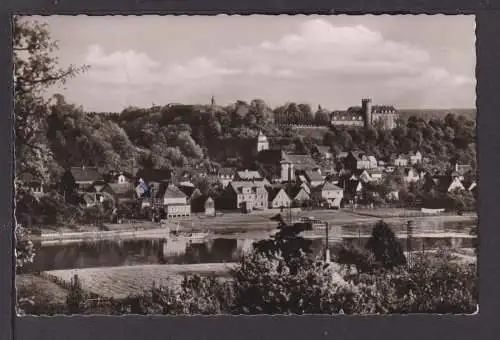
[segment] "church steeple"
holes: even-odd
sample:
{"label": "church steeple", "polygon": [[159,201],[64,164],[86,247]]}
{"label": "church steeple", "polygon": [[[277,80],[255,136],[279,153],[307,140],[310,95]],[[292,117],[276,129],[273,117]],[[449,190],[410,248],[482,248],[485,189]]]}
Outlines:
{"label": "church steeple", "polygon": [[257,152],[270,149],[269,148],[269,142],[267,138],[260,130],[257,139]]}

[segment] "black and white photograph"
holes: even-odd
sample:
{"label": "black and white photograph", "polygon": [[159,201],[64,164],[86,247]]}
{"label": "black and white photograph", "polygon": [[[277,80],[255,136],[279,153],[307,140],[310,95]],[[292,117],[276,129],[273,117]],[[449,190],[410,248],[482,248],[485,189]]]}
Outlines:
{"label": "black and white photograph", "polygon": [[354,15],[74,16],[13,16],[14,125],[15,135],[15,279],[17,315],[296,315],[479,314],[478,232],[478,176],[476,136],[476,42],[475,15]]}

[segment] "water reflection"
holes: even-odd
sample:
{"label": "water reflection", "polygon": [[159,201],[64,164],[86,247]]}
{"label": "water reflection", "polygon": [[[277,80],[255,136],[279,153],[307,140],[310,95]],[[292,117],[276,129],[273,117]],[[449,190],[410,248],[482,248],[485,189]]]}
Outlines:
{"label": "water reflection", "polygon": [[[35,272],[47,270],[78,268],[133,265],[165,263],[176,264],[184,264],[226,262],[238,261],[242,255],[252,250],[254,242],[268,236],[264,235],[243,235],[239,238],[226,236],[198,242],[191,242],[187,239],[167,240],[148,240],[108,241],[87,242],[76,244],[36,245],[36,255],[34,263],[26,267],[25,271]],[[329,230],[329,245],[332,250],[341,241],[351,242],[363,246],[371,233],[371,228],[352,226],[337,227],[333,226]],[[443,247],[472,247],[472,240],[467,238],[446,236],[430,238],[415,237],[412,242],[412,250],[428,250]],[[441,223],[428,223],[424,226],[415,225],[415,235],[426,233],[432,234],[450,232],[468,233],[468,228],[462,225],[445,225]],[[313,240],[314,254],[319,255],[323,252],[325,241],[321,230],[312,236],[321,237]],[[396,234],[404,235],[406,231],[402,226],[391,226]],[[406,250],[406,241],[401,240],[402,245]]]}

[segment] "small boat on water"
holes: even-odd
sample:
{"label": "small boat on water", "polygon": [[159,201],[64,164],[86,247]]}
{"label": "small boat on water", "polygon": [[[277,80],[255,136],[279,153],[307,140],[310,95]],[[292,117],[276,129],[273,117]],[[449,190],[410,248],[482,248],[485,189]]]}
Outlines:
{"label": "small boat on water", "polygon": [[202,244],[213,235],[213,232],[207,231],[194,232],[182,230],[179,223],[177,223],[176,227],[173,231],[167,224],[166,229],[166,239],[181,241],[186,241],[191,244]]}

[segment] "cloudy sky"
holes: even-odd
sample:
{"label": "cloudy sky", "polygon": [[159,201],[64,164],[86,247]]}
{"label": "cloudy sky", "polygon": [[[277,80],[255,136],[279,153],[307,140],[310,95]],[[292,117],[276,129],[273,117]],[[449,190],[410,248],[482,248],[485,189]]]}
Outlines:
{"label": "cloudy sky", "polygon": [[57,53],[61,64],[90,65],[90,71],[54,91],[63,93],[68,100],[89,110],[104,111],[120,111],[128,105],[138,106],[163,105],[169,103],[208,103],[213,94],[220,105],[239,100],[263,99],[273,107],[291,101],[300,102],[331,109],[342,109],[359,103],[361,97],[372,97],[374,104],[391,104],[401,108],[475,108],[475,25],[473,16],[385,16],[144,16],[72,17],[57,16],[37,18],[48,23],[53,38],[59,41],[60,49]]}

